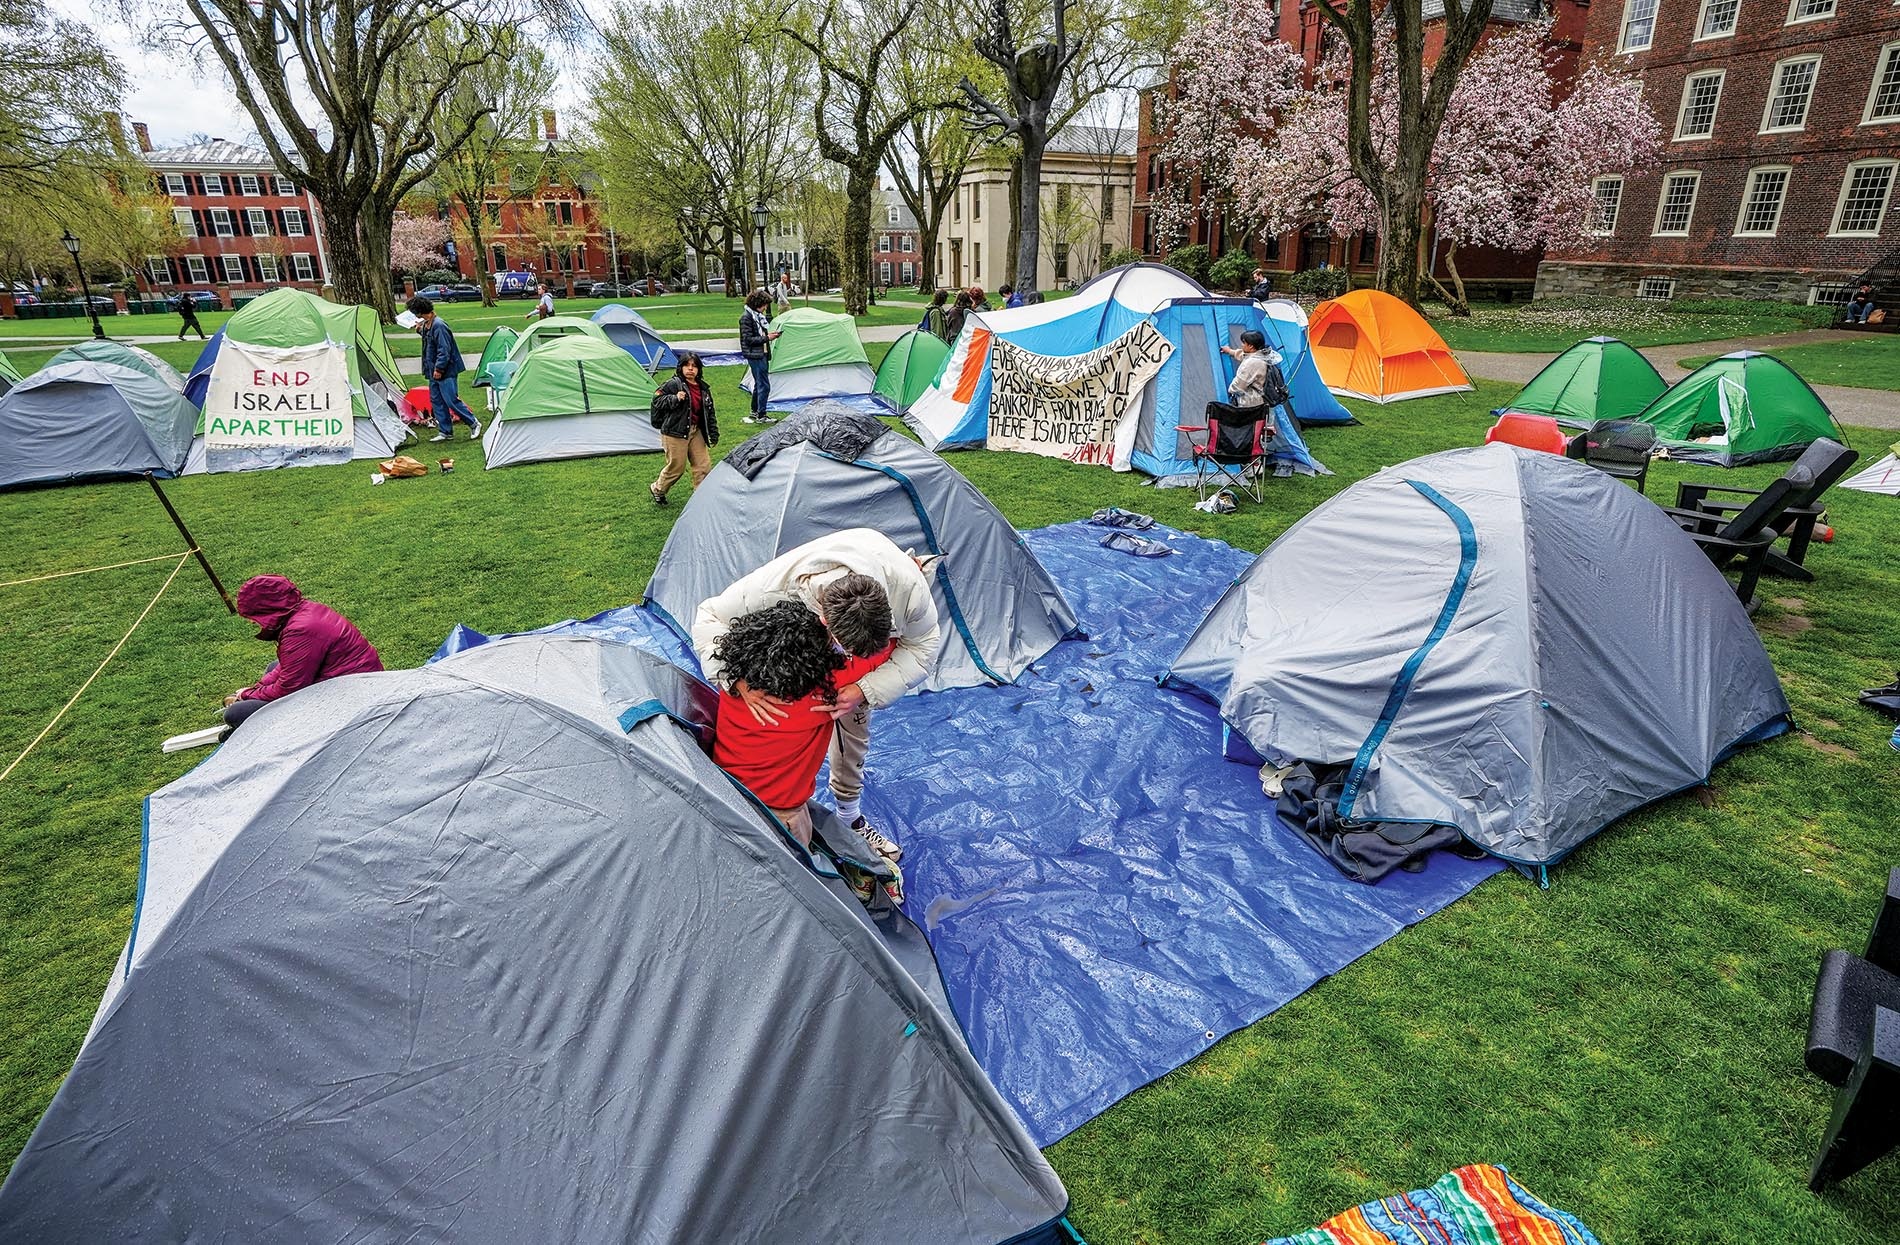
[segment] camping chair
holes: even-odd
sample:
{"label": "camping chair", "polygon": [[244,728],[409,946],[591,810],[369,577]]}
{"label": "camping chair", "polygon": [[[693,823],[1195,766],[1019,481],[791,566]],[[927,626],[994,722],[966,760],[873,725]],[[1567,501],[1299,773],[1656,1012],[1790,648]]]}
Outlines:
{"label": "camping chair", "polygon": [[1515,412],[1506,410],[1500,413],[1497,423],[1485,433],[1484,444],[1504,443],[1531,450],[1565,454],[1567,443],[1556,420],[1548,416]]}
{"label": "camping chair", "polygon": [[[1765,568],[1770,574],[1811,582],[1815,576],[1804,567],[1805,556],[1823,509],[1819,504],[1820,496],[1846,473],[1858,456],[1854,450],[1824,437],[1811,443],[1789,471],[1804,469],[1812,475],[1808,485],[1792,493],[1777,529],[1790,542],[1784,555],[1771,546],[1766,555]],[[1738,512],[1749,503],[1745,501],[1724,501],[1712,498],[1710,494],[1729,494],[1748,499],[1759,495],[1757,490],[1699,482],[1679,483],[1676,508],[1722,515]]]}
{"label": "camping chair", "polygon": [[1900,869],[1893,870],[1864,955],[1857,956],[1845,950],[1829,950],[1823,955],[1812,1007],[1805,1062],[1810,1071],[1837,1089],[1834,1108],[1811,1174],[1810,1189],[1818,1194],[1828,1184],[1854,1174],[1900,1144]]}
{"label": "camping chair", "polygon": [[1751,612],[1755,608],[1754,591],[1769,550],[1780,535],[1778,527],[1790,497],[1810,483],[1811,476],[1798,464],[1763,490],[1742,510],[1725,520],[1722,514],[1696,509],[1661,508],[1701,547],[1719,569],[1726,570],[1732,565],[1739,565],[1741,573],[1736,593]]}
{"label": "camping chair", "polygon": [[1634,420],[1601,420],[1570,439],[1566,453],[1617,479],[1634,483],[1640,493],[1645,491],[1647,471],[1657,439],[1656,428],[1652,425]]}
{"label": "camping chair", "polygon": [[1239,407],[1220,402],[1208,402],[1206,425],[1177,425],[1177,431],[1189,437],[1191,457],[1196,467],[1195,485],[1199,502],[1206,500],[1210,484],[1215,493],[1231,488],[1259,503],[1264,502],[1264,482],[1266,475],[1266,446],[1275,434],[1270,406]]}

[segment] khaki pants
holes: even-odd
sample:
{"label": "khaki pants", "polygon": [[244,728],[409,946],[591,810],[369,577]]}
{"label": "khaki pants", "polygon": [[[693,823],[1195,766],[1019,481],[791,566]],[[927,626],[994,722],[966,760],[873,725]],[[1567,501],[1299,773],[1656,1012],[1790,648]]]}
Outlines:
{"label": "khaki pants", "polygon": [[814,834],[814,827],[807,805],[802,805],[795,809],[774,809],[770,810],[786,827],[802,846],[809,848]]}
{"label": "khaki pants", "polygon": [[710,470],[711,462],[708,447],[701,430],[694,428],[687,439],[663,435],[661,439],[665,455],[665,464],[658,478],[650,487],[655,496],[664,497],[670,489],[690,468],[693,488],[697,488]]}
{"label": "khaki pants", "polygon": [[830,771],[829,784],[834,796],[843,801],[860,798],[863,789],[865,761],[868,749],[871,708],[861,703],[856,711],[837,720],[828,752]]}

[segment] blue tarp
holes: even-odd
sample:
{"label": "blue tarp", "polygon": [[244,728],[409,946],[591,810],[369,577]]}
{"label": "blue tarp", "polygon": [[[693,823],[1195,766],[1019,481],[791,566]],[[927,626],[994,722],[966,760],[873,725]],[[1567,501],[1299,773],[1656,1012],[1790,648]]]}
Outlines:
{"label": "blue tarp", "polygon": [[[1099,547],[1108,530],[1076,522],[1026,533],[1025,540],[1077,609],[1092,639],[1063,642],[1014,684],[908,697],[875,715],[864,811],[905,848],[906,911],[929,936],[954,1010],[979,1062],[1042,1146],[1062,1137],[1140,1086],[1174,1069],[1469,890],[1503,866],[1438,854],[1421,874],[1394,874],[1375,887],[1351,882],[1275,819],[1253,768],[1221,760],[1221,726],[1213,706],[1155,684],[1187,634],[1252,556],[1224,544],[1158,527],[1142,534],[1169,542],[1175,556],[1145,560]],[[626,608],[558,628],[618,632],[642,646],[680,645],[670,631],[637,608]],[[443,651],[466,645],[473,633],[459,627]]]}

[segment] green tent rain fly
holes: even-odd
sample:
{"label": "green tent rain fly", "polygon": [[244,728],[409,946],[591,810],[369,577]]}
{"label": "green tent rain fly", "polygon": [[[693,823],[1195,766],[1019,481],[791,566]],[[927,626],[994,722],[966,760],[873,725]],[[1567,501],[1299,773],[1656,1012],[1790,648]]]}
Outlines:
{"label": "green tent rain fly", "polygon": [[19,383],[23,378],[15,366],[6,356],[4,352],[0,352],[0,397],[4,395],[12,386]]}
{"label": "green tent rain fly", "polygon": [[928,389],[939,373],[949,353],[949,346],[933,333],[914,328],[891,345],[876,373],[874,391],[889,401],[898,414],[903,414]]}
{"label": "green tent rain fly", "polygon": [[653,378],[629,354],[603,337],[576,333],[528,351],[504,389],[497,391],[503,401],[484,438],[486,464],[489,469],[521,463],[622,453],[657,452],[663,447],[648,415],[656,387]]}
{"label": "green tent rain fly", "polygon": [[1634,418],[1664,393],[1668,386],[1648,359],[1620,339],[1598,336],[1577,343],[1557,356],[1496,413],[1513,412],[1551,416],[1562,424],[1586,429],[1601,420]]}
{"label": "green tent rain fly", "polygon": [[494,367],[507,359],[520,334],[511,327],[503,326],[491,332],[481,354],[476,371],[475,385],[484,387],[492,385],[495,378]]}
{"label": "green tent rain fly", "polygon": [[[791,408],[820,397],[857,397],[873,393],[874,376],[851,315],[803,307],[786,311],[771,322],[771,328],[782,334],[773,344],[769,371],[772,408]],[[740,385],[748,395],[753,391],[749,372]]]}
{"label": "green tent rain fly", "polygon": [[1751,351],[1739,351],[1717,358],[1689,375],[1648,406],[1637,418],[1654,426],[1672,458],[1727,467],[1796,459],[1816,438],[1827,437],[1847,442],[1824,402],[1797,373],[1773,356]]}

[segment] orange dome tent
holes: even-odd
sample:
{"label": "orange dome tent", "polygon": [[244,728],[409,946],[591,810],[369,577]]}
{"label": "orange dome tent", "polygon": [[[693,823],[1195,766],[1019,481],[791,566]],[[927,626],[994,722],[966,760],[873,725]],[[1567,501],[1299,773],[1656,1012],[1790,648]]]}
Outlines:
{"label": "orange dome tent", "polygon": [[1322,379],[1335,394],[1382,403],[1472,389],[1470,382],[1442,338],[1413,309],[1395,297],[1376,290],[1355,290],[1316,307],[1307,326],[1313,357]]}

